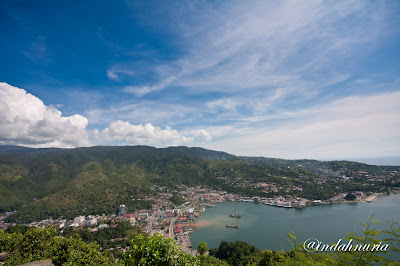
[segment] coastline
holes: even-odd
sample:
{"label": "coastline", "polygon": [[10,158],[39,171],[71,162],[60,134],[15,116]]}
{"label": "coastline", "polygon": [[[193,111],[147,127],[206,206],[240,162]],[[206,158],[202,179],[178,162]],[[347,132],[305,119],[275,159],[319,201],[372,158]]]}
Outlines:
{"label": "coastline", "polygon": [[[334,202],[320,204],[320,205],[331,204],[339,204],[356,203],[367,202],[371,202],[381,195],[384,195],[384,193],[374,193],[366,197],[357,199],[353,201],[347,201],[343,200]],[[210,221],[198,221],[200,222],[195,222],[196,229],[200,227],[207,226],[213,223],[209,222]],[[269,205],[267,206],[276,207],[281,207],[279,206]],[[311,207],[309,206],[304,206],[304,208]],[[291,208],[295,209],[297,207],[291,207]],[[202,215],[200,214],[198,217],[199,217]],[[219,202],[217,203],[221,203],[223,202]],[[400,191],[396,191],[399,192],[400,192]],[[394,193],[389,193],[392,194]],[[235,201],[238,202],[240,201]],[[254,202],[249,202],[252,203]]]}
{"label": "coastline", "polygon": [[377,198],[378,197],[382,195],[384,195],[384,193],[374,193],[366,197],[357,199],[353,201],[346,201],[346,200],[335,202],[335,204],[341,204],[356,203],[367,202],[371,202]]}
{"label": "coastline", "polygon": [[383,193],[373,193],[373,194],[365,198],[360,200],[359,202],[370,202],[374,200],[376,198],[382,194]]}
{"label": "coastline", "polygon": [[[345,204],[352,203],[354,204],[364,202],[371,202],[375,200],[378,197],[385,194],[386,193],[374,193],[366,197],[357,199],[353,201],[347,201],[341,200],[343,201],[339,201],[328,203],[323,203],[320,205],[331,204]],[[190,233],[194,233],[198,228],[202,227],[206,227],[214,223],[210,221],[206,221],[202,220],[204,221],[195,221],[195,223],[196,229],[192,232]],[[279,207],[281,206],[276,206],[270,205],[268,206],[275,207]],[[192,250],[196,250],[196,247],[192,247]],[[305,206],[302,208],[306,208],[311,206]],[[190,242],[190,237],[189,237],[185,240],[189,240]],[[395,193],[390,193],[390,195],[393,194],[397,194]],[[201,214],[197,216],[200,217],[202,213],[199,213]],[[398,193],[400,193],[400,191],[395,191]],[[291,207],[294,209],[295,209],[295,207]],[[217,202],[220,203],[224,203],[222,202]],[[235,201],[238,202],[240,201]]]}
{"label": "coastline", "polygon": [[[218,208],[208,210],[200,216],[196,223],[199,227],[194,234],[190,234],[191,241],[194,249],[199,242],[204,241],[208,243],[209,247],[217,248],[222,240],[233,242],[239,240],[248,242],[260,249],[267,249],[276,250],[286,248],[286,241],[287,232],[293,231],[299,239],[307,239],[312,236],[316,237],[320,240],[330,241],[336,237],[341,236],[345,237],[347,232],[351,232],[352,228],[356,228],[370,216],[375,216],[373,218],[381,221],[390,220],[399,220],[399,207],[400,193],[392,194],[388,197],[385,193],[379,194],[374,193],[367,196],[363,199],[363,203],[373,198],[373,203],[350,204],[338,205],[328,205],[324,208],[322,204],[313,208],[309,208],[305,211],[294,210],[279,208],[269,208],[260,204],[245,204],[248,202],[229,202],[222,204],[217,204]],[[241,221],[237,223],[234,219],[229,219],[228,214],[237,209],[242,216]],[[225,224],[239,224],[239,229],[235,230],[224,230]],[[324,230],[324,226],[329,226],[329,233]],[[328,219],[333,212],[336,218]]]}

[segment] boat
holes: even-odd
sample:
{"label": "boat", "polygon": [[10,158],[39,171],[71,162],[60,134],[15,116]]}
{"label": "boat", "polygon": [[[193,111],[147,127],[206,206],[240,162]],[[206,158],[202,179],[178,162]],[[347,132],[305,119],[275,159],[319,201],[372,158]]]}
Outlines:
{"label": "boat", "polygon": [[238,225],[228,225],[227,223],[226,227],[229,228],[238,228]]}
{"label": "boat", "polygon": [[237,211],[234,212],[236,213],[230,214],[229,213],[229,217],[236,218],[241,218],[241,215],[237,213]]}

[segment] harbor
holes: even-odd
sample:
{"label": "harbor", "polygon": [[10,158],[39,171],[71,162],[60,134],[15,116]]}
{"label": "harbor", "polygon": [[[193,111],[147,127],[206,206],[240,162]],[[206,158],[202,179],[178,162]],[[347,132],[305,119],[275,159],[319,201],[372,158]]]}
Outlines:
{"label": "harbor", "polygon": [[[367,222],[370,216],[374,215],[374,219],[382,222],[389,221],[400,221],[400,193],[387,196],[376,197],[372,202],[361,202],[357,204],[322,204],[300,209],[296,208],[273,207],[266,204],[242,201],[236,202],[226,202],[217,204],[217,207],[208,209],[200,216],[194,220],[198,226],[197,230],[189,236],[194,249],[200,241],[208,242],[209,248],[217,248],[222,240],[233,242],[237,240],[241,240],[250,243],[259,249],[280,250],[286,250],[291,248],[287,234],[292,232],[300,242],[313,237],[321,241],[330,242],[346,237],[348,232],[351,232],[353,228],[360,232],[360,223]],[[241,215],[239,219],[228,216],[236,212]],[[229,228],[225,225],[238,225],[237,229]]]}

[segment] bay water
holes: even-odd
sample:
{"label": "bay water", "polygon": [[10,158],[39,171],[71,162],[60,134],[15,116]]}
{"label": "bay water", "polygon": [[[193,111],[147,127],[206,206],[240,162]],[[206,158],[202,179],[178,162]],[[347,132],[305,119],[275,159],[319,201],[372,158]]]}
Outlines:
{"label": "bay water", "polygon": [[[190,237],[194,249],[200,241],[208,242],[208,248],[218,248],[222,240],[231,241],[241,240],[251,244],[261,250],[287,250],[292,247],[288,239],[288,232],[295,235],[299,244],[310,238],[314,238],[324,243],[329,244],[336,243],[340,238],[346,243],[347,233],[354,229],[361,233],[361,222],[367,223],[370,216],[374,216],[372,220],[377,220],[383,223],[396,221],[400,222],[400,194],[393,194],[389,196],[380,196],[369,202],[341,204],[334,204],[313,206],[302,209],[275,207],[259,203],[241,202],[226,202],[218,204],[213,208],[208,208],[196,221],[200,227]],[[236,212],[240,214],[242,218],[233,218],[228,215]],[[226,228],[227,224],[240,226],[236,228]]]}

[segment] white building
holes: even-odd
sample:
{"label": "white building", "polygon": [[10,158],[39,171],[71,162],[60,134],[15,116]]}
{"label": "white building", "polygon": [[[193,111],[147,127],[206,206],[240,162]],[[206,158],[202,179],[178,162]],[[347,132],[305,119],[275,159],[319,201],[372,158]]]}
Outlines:
{"label": "white building", "polygon": [[92,218],[94,219],[91,219],[87,221],[87,225],[90,226],[97,225],[97,218]]}
{"label": "white building", "polygon": [[79,217],[75,217],[74,220],[74,224],[78,224],[79,225],[83,223],[84,223],[85,219],[85,217],[83,216],[77,216]]}

